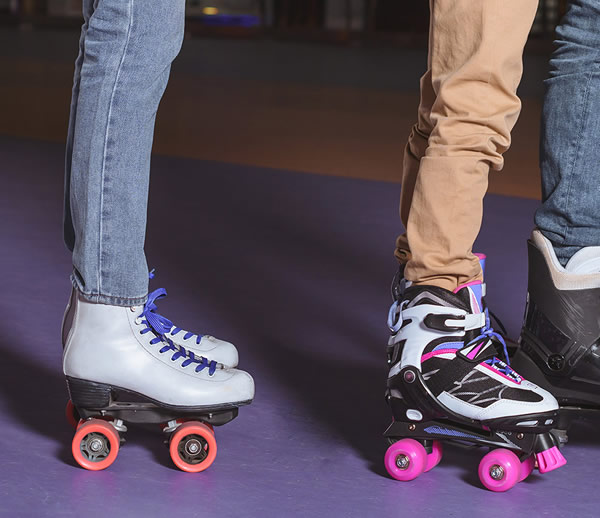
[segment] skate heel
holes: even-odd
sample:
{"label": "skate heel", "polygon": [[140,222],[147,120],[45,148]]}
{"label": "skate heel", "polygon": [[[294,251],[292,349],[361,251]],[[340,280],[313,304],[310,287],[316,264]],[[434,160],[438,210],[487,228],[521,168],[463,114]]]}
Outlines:
{"label": "skate heel", "polygon": [[565,465],[567,462],[566,460],[556,445],[542,452],[536,453],[536,459],[538,463],[538,468],[540,473],[545,473],[559,468]]}
{"label": "skate heel", "polygon": [[111,399],[111,386],[105,384],[67,377],[67,386],[70,398],[75,406],[87,409],[101,409],[109,406]]}

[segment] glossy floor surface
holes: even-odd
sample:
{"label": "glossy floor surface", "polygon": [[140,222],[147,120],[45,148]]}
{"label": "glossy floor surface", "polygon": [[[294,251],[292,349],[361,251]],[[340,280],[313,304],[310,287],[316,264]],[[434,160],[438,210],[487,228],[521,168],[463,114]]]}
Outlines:
{"label": "glossy floor surface", "polygon": [[[61,241],[62,145],[2,137],[0,144],[2,187],[0,191],[1,300],[0,347],[0,517],[89,516],[252,517],[479,516],[597,516],[597,463],[600,459],[597,423],[582,424],[571,434],[566,467],[543,476],[537,474],[505,494],[494,494],[481,488],[476,472],[483,451],[447,445],[441,465],[413,482],[401,483],[388,478],[381,463],[386,446],[381,435],[390,419],[383,399],[388,285],[396,267],[391,254],[399,225],[396,215],[398,184],[304,174],[215,162],[159,157],[153,163],[147,256],[158,275],[151,287],[165,286],[170,294],[160,311],[185,327],[227,338],[239,345],[242,367],[253,373],[257,383],[256,401],[233,422],[217,429],[218,455],[213,467],[201,474],[186,474],[174,468],[156,430],[131,429],[116,462],[105,472],[88,472],[75,465],[69,449],[73,432],[63,418],[66,390],[61,371],[60,322],[68,291],[69,257]],[[487,199],[484,227],[476,249],[487,253],[489,303],[514,335],[519,329],[526,289],[526,239],[531,227],[535,201],[492,195]]]}

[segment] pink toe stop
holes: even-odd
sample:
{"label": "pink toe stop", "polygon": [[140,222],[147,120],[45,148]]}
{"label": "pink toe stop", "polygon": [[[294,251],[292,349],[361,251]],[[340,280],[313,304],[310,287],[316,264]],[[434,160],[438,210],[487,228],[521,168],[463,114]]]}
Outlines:
{"label": "pink toe stop", "polygon": [[567,463],[567,461],[557,447],[555,446],[542,452],[536,454],[536,458],[538,463],[539,473],[545,473],[554,470],[563,466]]}

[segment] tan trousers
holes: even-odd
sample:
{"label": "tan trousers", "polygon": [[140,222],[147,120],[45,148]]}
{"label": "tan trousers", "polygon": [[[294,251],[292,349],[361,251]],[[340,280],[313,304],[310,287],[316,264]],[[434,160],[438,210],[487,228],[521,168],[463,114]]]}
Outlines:
{"label": "tan trousers", "polygon": [[429,41],[428,69],[421,81],[421,97],[417,123],[413,128],[405,151],[400,209],[401,220],[407,232],[397,239],[396,257],[402,262],[406,262],[405,277],[417,284],[430,284],[453,290],[463,283],[483,278],[479,262],[472,252],[472,246],[480,230],[490,167],[499,171],[503,166],[503,154],[510,145],[510,133],[519,116],[521,105],[516,90],[521,78],[523,49],[535,16],[539,0],[430,0],[431,19]]}

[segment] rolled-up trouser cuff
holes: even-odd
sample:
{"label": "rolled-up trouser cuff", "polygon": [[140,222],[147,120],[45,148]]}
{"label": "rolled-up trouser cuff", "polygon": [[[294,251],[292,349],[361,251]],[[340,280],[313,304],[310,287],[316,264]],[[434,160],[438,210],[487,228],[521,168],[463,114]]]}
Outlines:
{"label": "rolled-up trouser cuff", "polygon": [[130,298],[84,291],[77,279],[77,276],[72,274],[71,279],[72,284],[82,297],[84,299],[89,302],[110,305],[128,307],[144,305],[147,300],[147,292],[144,296]]}

